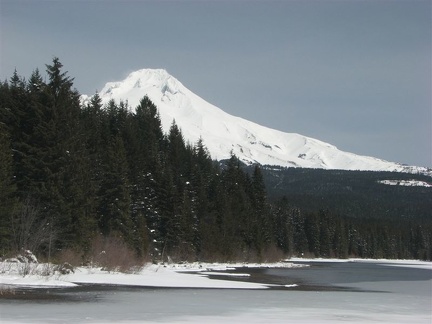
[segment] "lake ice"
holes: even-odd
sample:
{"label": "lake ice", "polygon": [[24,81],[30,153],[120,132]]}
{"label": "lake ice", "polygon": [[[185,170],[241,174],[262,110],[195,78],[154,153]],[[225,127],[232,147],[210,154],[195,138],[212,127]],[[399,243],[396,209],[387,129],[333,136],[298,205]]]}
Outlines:
{"label": "lake ice", "polygon": [[[220,272],[214,278],[248,281],[257,281],[279,284],[269,289],[217,289],[153,288],[102,285],[80,286],[71,288],[27,290],[27,297],[0,299],[0,311],[2,323],[189,323],[219,323],[223,322],[248,323],[327,323],[342,322],[371,323],[375,322],[396,323],[432,323],[431,299],[432,279],[432,270],[429,263],[425,263],[426,267],[394,267],[378,262],[311,262],[308,268],[244,269],[230,270],[231,275],[224,278]],[[233,276],[236,272],[250,275]]]}

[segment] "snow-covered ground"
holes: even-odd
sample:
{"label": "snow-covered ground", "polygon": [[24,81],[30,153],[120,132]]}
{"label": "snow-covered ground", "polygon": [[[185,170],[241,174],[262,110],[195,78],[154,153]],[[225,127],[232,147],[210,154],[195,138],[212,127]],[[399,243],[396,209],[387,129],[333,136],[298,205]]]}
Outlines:
{"label": "snow-covered ground", "polygon": [[[148,264],[138,271],[129,274],[104,270],[98,267],[76,267],[74,273],[63,275],[56,273],[49,275],[43,275],[47,270],[48,264],[31,264],[0,262],[0,285],[34,287],[72,287],[82,284],[100,284],[155,287],[191,288],[255,289],[264,289],[275,285],[269,285],[258,283],[227,280],[219,280],[210,279],[209,275],[213,276],[248,277],[248,273],[230,273],[226,271],[242,268],[288,268],[306,266],[297,263],[306,264],[312,262],[371,262],[394,266],[428,269],[432,270],[432,262],[414,260],[360,259],[315,259],[293,258],[284,262],[259,264],[255,263],[192,263],[163,265]],[[23,275],[25,266],[28,274]]]}
{"label": "snow-covered ground", "polygon": [[318,258],[292,258],[288,261],[295,262],[309,263],[312,262],[358,262],[367,263],[369,262],[376,263],[388,266],[392,266],[413,268],[424,269],[428,269],[432,271],[432,262],[428,261],[413,260],[383,259],[358,259],[354,258],[348,259],[340,259]]}
{"label": "snow-covered ground", "polygon": [[[210,275],[214,276],[219,275],[243,277],[248,276],[248,274],[236,273],[227,273],[225,271],[243,267],[248,267],[259,268],[263,267],[272,268],[281,268],[300,267],[290,262],[260,264],[227,264],[191,263],[163,265],[148,264],[138,271],[129,274],[118,272],[106,271],[98,267],[79,267],[75,268],[74,273],[63,275],[57,273],[47,276],[42,274],[46,272],[47,264],[32,264],[0,262],[0,285],[7,285],[31,287],[72,287],[81,284],[102,284],[135,286],[156,287],[191,288],[214,288],[237,289],[264,289],[269,287],[269,285],[247,282],[240,282],[224,280],[213,280],[208,277]],[[25,270],[28,274],[24,275]]]}

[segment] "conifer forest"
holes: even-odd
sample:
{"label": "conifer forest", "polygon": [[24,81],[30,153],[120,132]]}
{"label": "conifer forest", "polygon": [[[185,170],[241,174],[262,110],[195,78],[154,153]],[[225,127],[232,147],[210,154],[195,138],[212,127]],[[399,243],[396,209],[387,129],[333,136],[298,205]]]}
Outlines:
{"label": "conifer forest", "polygon": [[[383,186],[376,188],[370,199],[355,199],[347,192],[335,197],[323,170],[314,177],[322,176],[327,194],[319,193],[321,201],[308,190],[300,194],[286,181],[287,188],[274,194],[266,188],[271,183],[263,166],[244,166],[235,155],[223,162],[213,161],[202,140],[195,143],[185,143],[180,127],[173,121],[168,133],[163,132],[157,108],[148,97],[143,97],[137,107],[130,107],[127,102],[110,102],[104,105],[96,93],[87,104],[81,104],[79,91],[74,88],[73,79],[64,69],[59,59],[55,57],[42,74],[37,68],[27,79],[15,73],[0,85],[0,257],[26,248],[46,258],[54,258],[64,250],[73,251],[84,259],[95,239],[109,236],[128,246],[137,257],[153,261],[272,261],[292,256],[348,258],[346,257],[417,259],[432,260],[432,188],[424,188],[418,193],[408,192],[403,197],[420,197],[417,202],[405,204],[391,203],[392,195],[378,194]],[[391,218],[379,216],[393,206],[397,206]],[[286,173],[286,177],[297,180],[299,175]]]}

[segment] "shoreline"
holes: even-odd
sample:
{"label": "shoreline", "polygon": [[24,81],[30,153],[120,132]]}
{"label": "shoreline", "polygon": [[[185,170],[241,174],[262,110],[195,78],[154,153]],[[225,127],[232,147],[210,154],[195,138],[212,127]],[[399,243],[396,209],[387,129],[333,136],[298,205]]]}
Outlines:
{"label": "shoreline", "polygon": [[[106,285],[156,288],[191,288],[214,289],[271,289],[280,285],[235,280],[247,278],[251,274],[238,272],[229,272],[244,269],[294,268],[307,267],[312,263],[329,262],[361,262],[366,263],[370,262],[382,264],[386,266],[408,267],[432,270],[432,262],[428,261],[412,260],[370,259],[350,259],[292,258],[275,263],[203,263],[199,262],[176,264],[147,264],[137,271],[130,273],[126,273],[111,271],[106,271],[98,267],[75,267],[74,273],[62,275],[57,273],[44,276],[42,271],[46,270],[47,264],[29,264],[0,262],[0,292],[3,285],[6,289],[21,288],[56,288],[56,289],[77,287],[81,285]],[[25,266],[31,268],[29,274],[23,275],[21,269]],[[219,279],[225,277],[230,279]]]}

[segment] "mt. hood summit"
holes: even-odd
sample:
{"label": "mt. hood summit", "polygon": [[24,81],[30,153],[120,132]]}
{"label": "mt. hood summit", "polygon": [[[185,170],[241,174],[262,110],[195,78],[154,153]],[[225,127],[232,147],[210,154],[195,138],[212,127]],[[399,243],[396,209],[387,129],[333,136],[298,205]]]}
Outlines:
{"label": "mt. hood summit", "polygon": [[[168,131],[174,119],[180,129],[186,141],[195,144],[201,138],[210,153],[212,158],[216,160],[221,160],[229,158],[232,152],[242,161],[247,164],[257,163],[263,165],[274,165],[286,167],[320,168],[327,169],[388,171],[429,173],[428,168],[407,166],[374,158],[341,151],[332,145],[321,141],[294,133],[286,133],[265,127],[238,117],[232,116],[201,98],[189,90],[179,81],[162,69],[143,69],[131,73],[127,78],[119,82],[108,82],[99,94],[104,105],[112,99],[117,102],[126,100],[133,110],[145,95],[155,104],[159,112],[164,132]],[[83,95],[81,99],[85,102],[90,97]]]}

